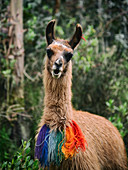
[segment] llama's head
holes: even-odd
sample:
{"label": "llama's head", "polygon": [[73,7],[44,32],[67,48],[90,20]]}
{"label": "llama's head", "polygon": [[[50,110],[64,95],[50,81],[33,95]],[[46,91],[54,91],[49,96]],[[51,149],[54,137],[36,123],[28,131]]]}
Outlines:
{"label": "llama's head", "polygon": [[77,24],[75,33],[74,34],[70,41],[60,39],[56,39],[54,35],[54,30],[55,20],[53,20],[49,22],[46,29],[46,38],[48,46],[47,47],[47,53],[48,61],[47,68],[50,73],[51,74],[53,78],[59,78],[66,73],[66,72],[68,68],[69,63],[73,55],[73,51],[74,49],[79,43],[81,39],[82,34],[82,30],[81,25]]}

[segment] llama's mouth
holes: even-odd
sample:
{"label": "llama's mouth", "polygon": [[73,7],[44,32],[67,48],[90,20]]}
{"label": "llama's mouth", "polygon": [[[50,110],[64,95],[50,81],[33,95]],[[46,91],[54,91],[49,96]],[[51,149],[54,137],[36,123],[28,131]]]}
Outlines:
{"label": "llama's mouth", "polygon": [[61,71],[58,69],[54,69],[56,70],[52,70],[52,77],[54,78],[58,78],[56,79],[60,78],[61,74]]}

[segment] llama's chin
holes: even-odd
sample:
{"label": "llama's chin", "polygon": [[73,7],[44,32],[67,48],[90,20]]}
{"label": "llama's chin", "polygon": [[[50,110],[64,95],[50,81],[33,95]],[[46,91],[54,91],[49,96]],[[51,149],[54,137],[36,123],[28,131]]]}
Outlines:
{"label": "llama's chin", "polygon": [[54,71],[52,71],[52,77],[57,79],[61,77],[61,72],[60,72],[57,74],[54,73]]}

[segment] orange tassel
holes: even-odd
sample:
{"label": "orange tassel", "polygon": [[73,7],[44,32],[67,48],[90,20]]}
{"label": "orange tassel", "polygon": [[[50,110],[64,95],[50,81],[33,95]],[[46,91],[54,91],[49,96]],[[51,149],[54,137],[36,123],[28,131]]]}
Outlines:
{"label": "orange tassel", "polygon": [[63,154],[64,152],[65,158],[65,159],[73,157],[73,155],[75,155],[78,151],[80,149],[83,151],[87,150],[86,149],[85,144],[87,144],[87,143],[83,134],[80,128],[75,121],[72,120],[72,123],[69,124],[72,126],[68,127],[67,125],[66,130],[66,142],[63,144],[62,149]]}

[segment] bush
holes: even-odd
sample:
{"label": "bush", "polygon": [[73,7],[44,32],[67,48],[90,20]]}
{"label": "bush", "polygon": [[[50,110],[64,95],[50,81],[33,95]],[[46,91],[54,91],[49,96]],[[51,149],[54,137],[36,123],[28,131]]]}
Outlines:
{"label": "bush", "polygon": [[10,129],[7,129],[7,128],[3,126],[3,127],[0,131],[0,163],[4,161],[9,159],[10,155],[10,154],[14,153],[15,148],[16,150],[16,145],[15,145],[10,138],[10,132],[11,134]]}
{"label": "bush", "polygon": [[12,159],[12,160],[8,162],[9,161],[2,162],[4,163],[0,165],[0,168],[3,170],[13,170],[11,169],[18,170],[22,169],[33,170],[38,170],[39,168],[39,163],[37,159],[35,160],[31,158],[30,153],[31,149],[30,144],[30,139],[28,142],[24,141],[22,141],[22,145],[18,152],[16,152],[16,153]]}

